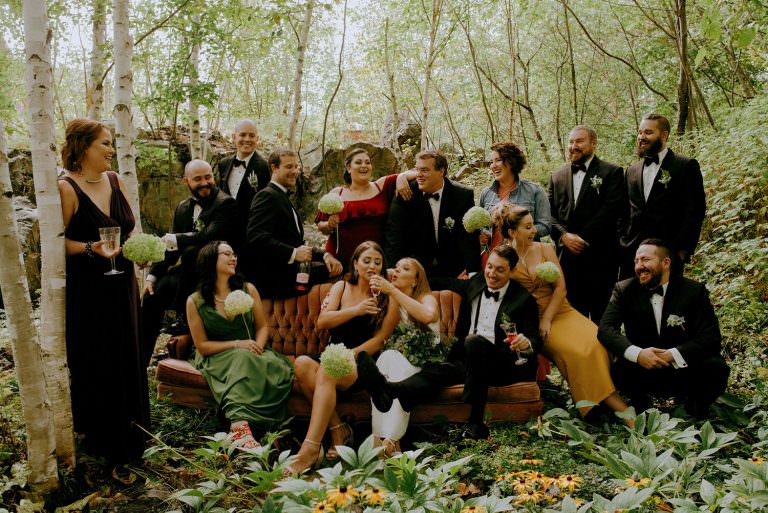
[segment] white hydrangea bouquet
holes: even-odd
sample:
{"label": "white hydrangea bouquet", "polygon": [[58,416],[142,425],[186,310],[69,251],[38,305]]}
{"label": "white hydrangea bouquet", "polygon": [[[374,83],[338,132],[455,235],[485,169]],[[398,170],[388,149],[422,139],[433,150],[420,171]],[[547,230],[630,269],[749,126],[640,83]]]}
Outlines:
{"label": "white hydrangea bouquet", "polygon": [[325,349],[320,356],[320,364],[326,374],[332,378],[337,379],[347,376],[355,370],[356,364],[353,351],[340,343],[335,344],[329,344]]}
{"label": "white hydrangea bouquet", "polygon": [[224,309],[227,316],[232,319],[239,315],[242,317],[249,339],[252,339],[250,332],[245,316],[246,313],[252,310],[254,301],[252,297],[246,292],[242,290],[235,290],[228,294],[224,302]]}
{"label": "white hydrangea bouquet", "polygon": [[468,233],[472,233],[483,228],[490,226],[492,222],[490,213],[482,207],[478,206],[473,206],[464,215],[462,219],[463,226]]}
{"label": "white hydrangea bouquet", "polygon": [[165,255],[165,245],[159,236],[144,233],[140,233],[129,238],[124,244],[122,254],[128,259],[135,263],[142,264],[149,262],[158,262],[163,260]]}
{"label": "white hydrangea bouquet", "polygon": [[539,264],[535,267],[535,275],[548,283],[555,283],[559,279],[560,275],[560,271],[557,265],[552,262],[547,261]]}
{"label": "white hydrangea bouquet", "polygon": [[[344,202],[338,194],[332,193],[328,193],[321,197],[318,203],[318,210],[323,213],[330,216],[340,213],[344,208]],[[336,247],[338,253],[339,247],[339,232],[338,227],[335,229],[336,235]]]}

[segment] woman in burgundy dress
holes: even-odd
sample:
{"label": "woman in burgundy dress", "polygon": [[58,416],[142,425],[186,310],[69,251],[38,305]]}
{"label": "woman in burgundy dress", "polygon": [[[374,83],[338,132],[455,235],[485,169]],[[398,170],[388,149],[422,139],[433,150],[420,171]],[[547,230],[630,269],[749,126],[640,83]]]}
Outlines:
{"label": "woman in burgundy dress", "polygon": [[[344,186],[333,188],[331,192],[339,195],[344,203],[344,209],[339,213],[330,216],[318,211],[315,220],[319,230],[325,235],[329,235],[326,245],[326,250],[339,260],[346,268],[355,250],[362,242],[373,241],[382,244],[384,239],[384,230],[390,205],[396,191],[406,199],[411,198],[407,180],[417,177],[415,171],[408,171],[403,173],[384,176],[372,182],[373,169],[370,157],[365,148],[355,148],[349,151],[345,159]],[[338,229],[338,248],[336,233]]]}
{"label": "woman in burgundy dress", "polygon": [[[125,185],[116,173],[108,171],[114,154],[111,131],[105,125],[86,119],[74,119],[67,126],[62,158],[66,173],[58,182],[63,214],[67,260],[66,313],[67,356],[71,379],[71,395],[75,431],[84,436],[83,447],[92,455],[105,457],[113,463],[122,463],[142,456],[145,438],[138,426],[149,429],[149,408],[146,365],[141,361],[139,319],[139,295],[133,264],[118,253],[110,252],[100,238],[99,227],[119,227],[122,243],[130,236],[135,224],[134,216],[126,198]],[[104,275],[111,269],[110,258],[113,254],[120,274]]]}

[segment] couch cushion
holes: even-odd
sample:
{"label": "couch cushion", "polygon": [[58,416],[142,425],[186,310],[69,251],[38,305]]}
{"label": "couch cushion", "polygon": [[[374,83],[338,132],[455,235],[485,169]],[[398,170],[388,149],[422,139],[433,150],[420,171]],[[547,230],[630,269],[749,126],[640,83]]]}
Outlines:
{"label": "couch cushion", "polygon": [[155,375],[159,382],[178,387],[187,387],[208,390],[208,386],[202,375],[189,361],[170,358],[159,361]]}

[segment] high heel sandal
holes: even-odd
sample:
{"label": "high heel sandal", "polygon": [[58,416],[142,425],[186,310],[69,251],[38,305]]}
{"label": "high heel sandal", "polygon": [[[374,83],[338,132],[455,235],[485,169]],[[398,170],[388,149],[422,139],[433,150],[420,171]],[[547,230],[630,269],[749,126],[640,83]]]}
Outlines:
{"label": "high heel sandal", "polygon": [[399,440],[393,440],[389,438],[381,438],[381,444],[384,448],[380,455],[384,458],[388,458],[394,455],[394,454],[401,453],[401,449]]}
{"label": "high heel sandal", "polygon": [[317,448],[318,452],[317,456],[313,462],[308,466],[302,469],[294,468],[298,454],[294,457],[292,462],[284,467],[282,471],[285,478],[295,474],[300,474],[314,467],[319,467],[323,461],[324,455],[324,451],[321,443],[306,438],[302,443],[302,448],[305,444]]}
{"label": "high heel sandal", "polygon": [[329,427],[329,431],[334,431],[344,429],[349,433],[343,440],[340,444],[336,444],[332,443],[331,446],[327,452],[326,457],[329,461],[333,461],[337,460],[341,457],[336,449],[337,445],[349,446],[353,443],[354,433],[350,425],[345,422],[342,422],[334,426]]}
{"label": "high heel sandal", "polygon": [[247,422],[245,422],[238,425],[231,425],[232,444],[237,444],[237,448],[241,450],[252,450],[261,447],[259,443],[254,438]]}

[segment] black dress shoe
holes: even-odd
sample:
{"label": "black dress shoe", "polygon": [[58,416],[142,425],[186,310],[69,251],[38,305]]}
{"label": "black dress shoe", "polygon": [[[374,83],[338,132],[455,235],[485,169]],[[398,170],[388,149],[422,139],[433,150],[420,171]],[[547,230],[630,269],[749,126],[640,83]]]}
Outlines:
{"label": "black dress shoe", "polygon": [[358,356],[357,362],[359,379],[361,379],[361,383],[370,395],[374,405],[379,412],[386,412],[391,409],[393,401],[393,397],[385,377],[381,373],[373,360],[367,352],[361,352]]}
{"label": "black dress shoe", "polygon": [[467,423],[461,435],[462,439],[467,440],[480,440],[487,439],[490,435],[488,427],[484,424]]}

